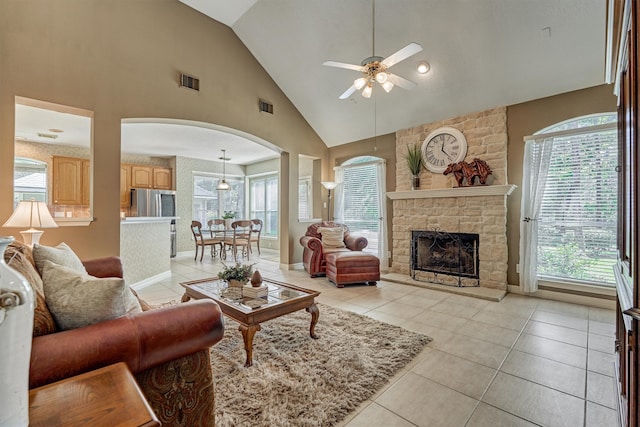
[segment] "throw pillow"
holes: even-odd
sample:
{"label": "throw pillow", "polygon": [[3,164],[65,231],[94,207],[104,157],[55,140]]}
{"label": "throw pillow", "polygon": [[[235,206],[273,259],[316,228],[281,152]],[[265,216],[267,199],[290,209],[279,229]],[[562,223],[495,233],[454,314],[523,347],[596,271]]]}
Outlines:
{"label": "throw pillow", "polygon": [[332,248],[341,248],[345,247],[344,240],[344,231],[343,227],[319,227],[317,230],[321,235],[323,247]]}
{"label": "throw pillow", "polygon": [[44,264],[46,260],[48,260],[55,264],[61,265],[82,273],[86,274],[87,272],[81,261],[71,248],[66,243],[62,242],[57,247],[50,247],[37,244],[34,244],[33,249],[33,255],[36,266],[41,275],[43,274]]}
{"label": "throw pillow", "polygon": [[51,313],[46,304],[45,299],[42,280],[34,265],[30,247],[22,243],[15,241],[9,245],[4,254],[5,262],[12,268],[23,275],[30,284],[34,293],[35,299],[34,320],[32,336],[35,337],[52,333],[57,331],[56,325]]}
{"label": "throw pillow", "polygon": [[65,330],[77,328],[116,318],[129,313],[136,313],[142,311],[139,303],[122,278],[98,278],[75,271],[70,268],[55,264],[47,260],[44,262],[43,283],[47,304],[59,328]]}

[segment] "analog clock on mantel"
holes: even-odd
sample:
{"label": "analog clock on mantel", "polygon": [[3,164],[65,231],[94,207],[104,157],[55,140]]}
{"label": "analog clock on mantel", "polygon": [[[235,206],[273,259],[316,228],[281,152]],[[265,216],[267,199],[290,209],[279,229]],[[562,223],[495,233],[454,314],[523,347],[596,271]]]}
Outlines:
{"label": "analog clock on mantel", "polygon": [[463,134],[457,129],[450,127],[441,127],[430,133],[425,139],[422,145],[422,154],[425,167],[430,171],[436,173],[443,173],[450,163],[457,163],[461,161],[466,157],[467,149],[467,141]]}

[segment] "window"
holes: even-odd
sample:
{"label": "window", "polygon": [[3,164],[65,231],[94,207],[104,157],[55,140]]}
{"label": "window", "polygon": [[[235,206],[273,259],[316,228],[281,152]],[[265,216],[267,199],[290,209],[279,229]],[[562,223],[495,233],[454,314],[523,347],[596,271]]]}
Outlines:
{"label": "window", "polygon": [[298,210],[299,220],[308,220],[312,218],[312,190],[311,177],[307,176],[305,177],[300,177],[298,187],[298,201],[299,205]]}
{"label": "window", "polygon": [[262,235],[266,236],[277,237],[278,233],[278,174],[271,175],[250,178],[250,213],[251,219],[261,219],[263,223]]}
{"label": "window", "polygon": [[382,267],[386,268],[388,262],[385,199],[385,186],[386,166],[384,160],[371,156],[362,156],[346,161],[339,167],[335,168],[336,181],[340,183],[336,190],[336,200],[335,215],[338,221],[347,225],[352,234],[367,238],[368,244],[364,251],[376,254],[380,259]]}
{"label": "window", "polygon": [[35,199],[35,200],[47,202],[47,164],[39,161],[30,159],[17,157],[14,164],[14,208],[18,205],[19,201]]}
{"label": "window", "polygon": [[616,120],[615,113],[578,118],[541,131],[542,136],[554,133],[550,164],[538,221],[538,276],[574,280],[599,284],[614,285],[613,267],[616,263],[617,209],[617,193],[618,189],[616,168],[618,159]]}
{"label": "window", "polygon": [[208,220],[221,218],[225,211],[232,211],[236,212],[236,218],[243,217],[245,212],[244,203],[244,178],[235,178],[227,176],[227,180],[231,189],[222,191],[216,189],[221,177],[212,175],[194,175],[193,198],[193,219],[200,221],[205,226]]}

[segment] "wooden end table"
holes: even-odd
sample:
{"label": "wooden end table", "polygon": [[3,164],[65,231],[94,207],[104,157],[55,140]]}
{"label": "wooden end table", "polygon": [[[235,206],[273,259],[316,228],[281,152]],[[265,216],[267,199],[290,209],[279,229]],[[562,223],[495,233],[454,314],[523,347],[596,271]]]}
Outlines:
{"label": "wooden end table", "polygon": [[119,427],[132,426],[160,426],[161,424],[145,399],[140,389],[124,362],[115,364],[30,390],[29,395],[29,427],[44,426],[48,427],[65,426]]}
{"label": "wooden end table", "polygon": [[245,297],[239,298],[230,293],[227,283],[215,277],[180,283],[185,289],[185,293],[182,298],[182,302],[188,301],[192,298],[197,299],[209,298],[215,301],[220,307],[223,313],[240,324],[239,329],[243,337],[246,354],[245,368],[253,365],[252,357],[253,341],[256,332],[261,330],[260,323],[300,310],[304,309],[311,314],[310,334],[311,338],[316,339],[315,328],[319,318],[319,311],[314,299],[321,293],[270,279],[263,279],[263,285],[268,287],[268,295],[262,299],[264,305],[254,308],[248,305],[252,299]]}

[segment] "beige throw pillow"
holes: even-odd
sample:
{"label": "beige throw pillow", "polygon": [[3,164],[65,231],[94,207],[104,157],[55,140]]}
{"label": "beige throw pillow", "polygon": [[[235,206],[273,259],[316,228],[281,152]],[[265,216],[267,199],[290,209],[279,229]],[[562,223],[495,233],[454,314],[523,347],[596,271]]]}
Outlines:
{"label": "beige throw pillow", "polygon": [[34,244],[33,249],[33,256],[37,269],[42,276],[45,261],[49,260],[53,263],[70,268],[78,272],[86,274],[87,272],[81,261],[71,248],[66,243],[62,242],[57,247],[52,247]]}
{"label": "beige throw pillow", "polygon": [[318,227],[317,230],[321,235],[323,247],[332,248],[341,248],[345,247],[344,240],[344,231],[343,227]]}
{"label": "beige throw pillow", "polygon": [[75,271],[67,267],[55,264],[47,260],[44,263],[43,281],[45,297],[49,308],[59,328],[65,330],[77,328],[116,318],[129,313],[136,313],[142,311],[139,303],[122,278],[98,278]]}

